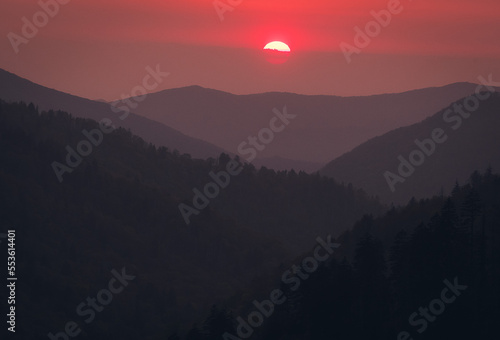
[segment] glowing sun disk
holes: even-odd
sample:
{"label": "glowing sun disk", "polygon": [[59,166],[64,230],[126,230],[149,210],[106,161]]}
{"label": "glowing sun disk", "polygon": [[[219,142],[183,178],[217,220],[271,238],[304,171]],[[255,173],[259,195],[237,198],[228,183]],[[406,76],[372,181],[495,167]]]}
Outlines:
{"label": "glowing sun disk", "polygon": [[269,42],[264,48],[264,50],[274,50],[282,52],[290,52],[290,49],[288,45],[282,42],[278,41],[271,41],[273,42]]}

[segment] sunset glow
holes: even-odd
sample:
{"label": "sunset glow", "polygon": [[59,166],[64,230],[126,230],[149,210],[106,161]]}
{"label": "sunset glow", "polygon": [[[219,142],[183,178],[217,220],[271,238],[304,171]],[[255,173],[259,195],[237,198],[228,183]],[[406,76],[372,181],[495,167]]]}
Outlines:
{"label": "sunset glow", "polygon": [[[312,94],[365,95],[436,86],[462,81],[474,82],[478,73],[500,73],[499,19],[500,2],[492,0],[444,0],[440,1],[378,0],[337,1],[319,0],[308,2],[297,0],[250,1],[202,0],[169,1],[149,0],[138,2],[133,0],[69,2],[59,6],[53,18],[36,1],[20,0],[0,1],[0,11],[3,15],[0,28],[4,38],[0,42],[0,67],[47,86],[87,97],[111,99],[121,96],[120,87],[129,88],[140,77],[145,65],[162,62],[172,75],[162,89],[196,84],[241,94],[275,90]],[[287,58],[261,57],[273,51],[290,52],[287,62],[270,74],[268,61],[280,63]],[[50,19],[48,24],[38,27],[26,23],[41,22],[45,15]],[[353,63],[346,67],[346,52]],[[8,39],[10,32],[22,38]],[[233,81],[236,73],[245,81]],[[24,39],[23,31],[34,38]],[[273,44],[263,52],[264,44]],[[372,82],[382,77],[385,82]],[[291,49],[281,49],[287,44]]]}

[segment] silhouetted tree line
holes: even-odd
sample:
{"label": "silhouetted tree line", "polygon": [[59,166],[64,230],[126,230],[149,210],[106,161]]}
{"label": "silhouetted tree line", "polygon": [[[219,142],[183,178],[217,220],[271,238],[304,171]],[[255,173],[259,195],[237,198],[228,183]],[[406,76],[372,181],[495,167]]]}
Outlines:
{"label": "silhouetted tree line", "polygon": [[[456,185],[450,197],[439,197],[418,201],[413,199],[404,207],[390,209],[385,215],[377,218],[367,215],[357,223],[354,229],[337,238],[345,252],[322,266],[295,291],[281,285],[288,298],[252,337],[259,340],[302,339],[318,340],[325,339],[483,339],[497,337],[497,321],[500,316],[500,263],[500,178],[489,169],[482,175],[476,172],[471,176],[469,183],[463,186]],[[221,340],[225,331],[235,335],[237,323],[226,309],[219,313],[226,316],[226,328],[222,331],[210,327],[194,339],[211,339],[217,331]],[[444,281],[460,286],[457,297]],[[444,288],[448,289],[444,296],[443,309],[440,302]],[[410,216],[414,216],[413,225],[408,223]],[[344,250],[354,248],[352,254]],[[213,318],[213,311],[207,322]]]}

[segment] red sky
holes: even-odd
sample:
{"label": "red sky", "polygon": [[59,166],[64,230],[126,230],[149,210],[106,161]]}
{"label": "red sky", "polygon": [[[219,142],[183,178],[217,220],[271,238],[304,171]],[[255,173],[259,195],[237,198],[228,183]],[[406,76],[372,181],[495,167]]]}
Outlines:
{"label": "red sky", "polygon": [[[363,95],[385,92],[397,92],[422,87],[442,85],[459,81],[474,81],[478,75],[497,74],[500,79],[500,1],[493,0],[401,0],[402,12],[392,16],[391,23],[381,31],[359,55],[353,55],[351,64],[347,63],[339,48],[342,41],[353,45],[355,25],[363,28],[372,18],[370,12],[386,9],[390,0],[336,0],[220,0],[224,3],[241,3],[225,13],[221,22],[211,0],[105,0],[68,1],[28,44],[19,45],[19,53],[15,53],[7,36],[11,32],[21,35],[22,17],[32,18],[41,9],[37,0],[3,0],[0,4],[0,31],[4,37],[0,43],[0,67],[46,86],[90,98],[113,99],[138,84],[145,73],[144,67],[158,64],[171,74],[158,89],[163,89],[195,84],[235,93],[251,93],[267,91],[285,91],[313,94]],[[260,50],[270,40],[282,40],[291,46],[292,54],[287,63],[280,65],[269,64]]]}

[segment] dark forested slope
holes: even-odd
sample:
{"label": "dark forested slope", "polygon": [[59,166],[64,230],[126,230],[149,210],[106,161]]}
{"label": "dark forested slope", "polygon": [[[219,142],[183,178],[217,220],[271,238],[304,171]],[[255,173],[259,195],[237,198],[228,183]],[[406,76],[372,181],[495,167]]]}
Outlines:
{"label": "dark forested slope", "polygon": [[[20,338],[31,339],[62,331],[67,322],[75,320],[82,328],[81,339],[155,339],[174,327],[197,318],[214,302],[221,301],[241,291],[248,291],[249,283],[258,275],[264,275],[280,264],[288,262],[299,249],[308,249],[318,235],[334,231],[338,233],[346,229],[364,213],[379,213],[383,207],[362,193],[328,179],[294,172],[276,172],[247,165],[215,199],[186,225],[179,209],[179,203],[192,204],[193,188],[202,188],[211,178],[209,173],[226,169],[230,158],[223,154],[217,159],[195,160],[162,147],[158,148],[122,129],[102,134],[102,140],[95,131],[108,129],[94,121],[74,118],[67,113],[50,111],[41,113],[33,105],[0,103],[0,219],[5,229],[16,229],[18,261],[18,323],[30,321],[30,327],[24,327]],[[112,270],[124,269],[136,279],[91,323],[87,325],[75,311],[76,307],[89,296],[94,296],[108,284]],[[59,162],[58,169],[70,169],[58,179],[53,168],[54,162]],[[68,149],[85,154],[80,159]]]}

